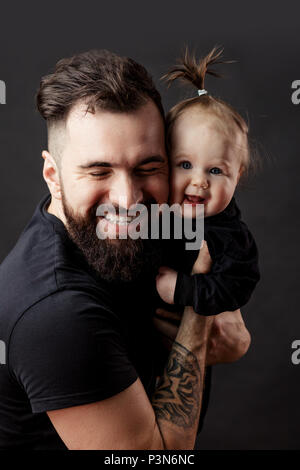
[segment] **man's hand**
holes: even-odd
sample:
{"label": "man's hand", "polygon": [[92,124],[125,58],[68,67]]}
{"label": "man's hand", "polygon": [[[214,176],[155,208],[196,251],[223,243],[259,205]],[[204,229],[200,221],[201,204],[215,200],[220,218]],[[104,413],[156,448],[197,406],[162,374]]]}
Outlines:
{"label": "man's hand", "polygon": [[163,266],[159,268],[159,273],[156,277],[156,287],[158,292],[160,296],[163,301],[169,304],[174,304],[174,297],[175,289],[177,278],[177,272],[170,268]]}
{"label": "man's hand", "polygon": [[[240,310],[232,312],[224,312],[214,317],[211,333],[208,341],[208,345],[206,361],[206,365],[214,365],[220,363],[227,363],[234,362],[244,356],[249,348],[251,341],[251,337],[244,323]],[[153,320],[155,326],[161,336],[161,340],[168,353],[171,350],[173,342],[176,337],[181,318],[181,314],[174,312],[170,312],[163,309],[157,309],[156,314]]]}
{"label": "man's hand", "polygon": [[212,365],[220,363],[230,363],[236,361],[245,355],[249,348],[251,341],[251,336],[244,323],[240,310],[237,310],[232,312],[228,311],[217,315],[214,319],[209,340],[206,361],[206,365]]}

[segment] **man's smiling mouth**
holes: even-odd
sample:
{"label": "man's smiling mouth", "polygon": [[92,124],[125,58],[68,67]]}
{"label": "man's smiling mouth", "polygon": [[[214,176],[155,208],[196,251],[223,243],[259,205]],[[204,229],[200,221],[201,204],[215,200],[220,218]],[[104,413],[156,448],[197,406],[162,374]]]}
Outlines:
{"label": "man's smiling mouth", "polygon": [[139,216],[122,216],[110,213],[109,213],[102,217],[109,222],[114,224],[121,225],[127,225]]}
{"label": "man's smiling mouth", "polygon": [[136,233],[141,231],[144,225],[147,214],[147,210],[138,210],[132,215],[128,215],[127,211],[123,211],[120,213],[116,213],[112,211],[107,211],[102,215],[98,216],[100,223],[97,230],[101,233],[107,234],[108,238],[118,238],[122,234],[131,236],[132,232]]}

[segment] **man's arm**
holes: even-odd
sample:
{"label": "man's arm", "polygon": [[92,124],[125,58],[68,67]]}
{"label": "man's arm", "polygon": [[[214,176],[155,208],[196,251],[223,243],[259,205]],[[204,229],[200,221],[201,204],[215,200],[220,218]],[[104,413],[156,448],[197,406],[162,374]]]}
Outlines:
{"label": "man's arm", "polygon": [[185,311],[174,343],[169,356],[162,378],[155,391],[151,404],[139,379],[121,393],[100,402],[52,411],[47,413],[56,430],[69,449],[193,449],[196,436],[201,405],[206,354],[207,341],[211,325],[212,319],[195,314],[191,308],[187,307]]}
{"label": "man's arm", "polygon": [[162,381],[156,390],[151,403],[128,354],[120,326],[114,319],[111,311],[99,305],[99,298],[93,294],[70,289],[58,291],[36,303],[15,326],[10,342],[10,370],[25,390],[33,413],[47,413],[58,434],[69,449],[184,449],[193,448],[202,393],[207,341],[211,320],[187,310],[183,316],[176,340],[165,366]]}
{"label": "man's arm", "polygon": [[[122,392],[105,400],[95,403],[51,411],[47,413],[54,427],[68,448],[75,449],[193,449],[197,431],[202,399],[207,345],[213,318],[195,314],[191,307],[186,307],[163,373],[150,402],[139,378],[130,386]],[[197,269],[197,260],[193,268]]]}

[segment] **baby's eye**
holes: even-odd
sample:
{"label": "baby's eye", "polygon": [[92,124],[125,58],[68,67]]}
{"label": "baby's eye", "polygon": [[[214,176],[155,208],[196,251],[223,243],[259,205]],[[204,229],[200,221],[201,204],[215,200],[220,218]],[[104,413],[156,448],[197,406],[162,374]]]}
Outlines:
{"label": "baby's eye", "polygon": [[211,169],[210,172],[211,174],[215,174],[215,175],[223,173],[221,172],[223,171],[219,168],[215,167]]}
{"label": "baby's eye", "polygon": [[192,167],[191,163],[187,161],[184,161],[180,163],[180,165],[182,168],[187,170],[191,168]]}

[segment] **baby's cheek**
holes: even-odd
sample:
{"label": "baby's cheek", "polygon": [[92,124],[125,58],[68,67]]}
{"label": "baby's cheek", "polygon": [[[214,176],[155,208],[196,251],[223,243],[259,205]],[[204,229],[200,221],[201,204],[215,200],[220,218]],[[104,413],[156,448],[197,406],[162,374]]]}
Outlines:
{"label": "baby's cheek", "polygon": [[169,199],[171,204],[181,202],[184,192],[184,186],[183,182],[180,177],[179,177],[175,174],[171,174],[170,185],[170,194]]}
{"label": "baby's cheek", "polygon": [[225,201],[230,202],[235,190],[235,186],[232,181],[227,181],[226,183],[222,185],[219,189],[219,199]]}

